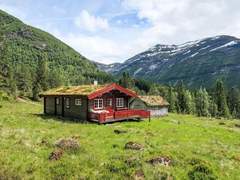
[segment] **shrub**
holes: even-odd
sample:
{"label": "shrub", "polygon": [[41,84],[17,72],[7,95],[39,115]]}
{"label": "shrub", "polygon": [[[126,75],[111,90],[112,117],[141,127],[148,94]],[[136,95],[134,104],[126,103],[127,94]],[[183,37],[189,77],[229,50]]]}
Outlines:
{"label": "shrub", "polygon": [[201,163],[198,162],[197,164],[193,166],[192,170],[188,172],[188,176],[190,180],[213,180],[217,179],[210,167],[205,164],[201,162]]}
{"label": "shrub", "polygon": [[154,174],[154,179],[163,180],[173,180],[174,178],[172,175],[167,172],[162,171],[158,171],[158,172]]}

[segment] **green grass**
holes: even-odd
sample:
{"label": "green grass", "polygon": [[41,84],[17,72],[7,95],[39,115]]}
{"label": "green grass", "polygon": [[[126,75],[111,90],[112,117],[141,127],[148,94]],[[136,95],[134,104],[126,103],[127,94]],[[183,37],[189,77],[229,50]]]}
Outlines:
{"label": "green grass", "polygon": [[[64,122],[54,118],[41,116],[42,106],[38,104],[19,102],[17,103],[4,103],[2,108],[0,108],[0,179],[82,179],[132,179],[137,170],[143,170],[146,179],[163,179],[169,176],[174,177],[174,179],[189,179],[189,176],[196,167],[202,171],[202,166],[207,167],[213,177],[220,179],[239,179],[240,175],[240,128],[236,127],[235,124],[240,124],[238,120],[226,120],[224,125],[219,125],[223,120],[208,119],[191,116],[171,114],[167,117],[156,119],[152,119],[150,123],[148,121],[138,122],[126,122],[103,125],[91,124],[93,123],[84,124],[69,122]],[[62,138],[69,138],[75,136],[80,146],[79,150],[73,152],[69,151],[65,152],[60,160],[52,161],[48,159],[50,153],[55,149],[55,142]],[[170,166],[157,165],[153,166],[145,161],[158,156],[168,156],[173,160]],[[125,144],[130,141],[134,141],[144,145],[144,150],[138,151],[124,149]],[[128,130],[126,134],[115,134],[114,129]],[[137,159],[134,163],[128,165],[125,161],[133,157]],[[44,139],[45,143],[41,143]]]}

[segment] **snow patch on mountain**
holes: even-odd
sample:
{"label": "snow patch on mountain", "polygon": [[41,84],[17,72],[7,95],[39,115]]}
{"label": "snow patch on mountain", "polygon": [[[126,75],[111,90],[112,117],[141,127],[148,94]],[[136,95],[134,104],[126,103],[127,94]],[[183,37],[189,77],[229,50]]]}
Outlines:
{"label": "snow patch on mountain", "polygon": [[153,70],[157,68],[157,65],[150,65],[149,68],[149,70]]}
{"label": "snow patch on mountain", "polygon": [[133,75],[134,75],[134,76],[140,72],[143,68],[140,68],[136,70]]}
{"label": "snow patch on mountain", "polygon": [[191,51],[192,50],[187,50],[189,51],[186,51],[183,55],[189,54]]}
{"label": "snow patch on mountain", "polygon": [[210,39],[215,40],[216,40],[220,38],[222,36],[216,36]]}
{"label": "snow patch on mountain", "polygon": [[230,42],[229,42],[223,45],[216,48],[210,50],[210,52],[212,52],[223,48],[235,45],[239,43],[239,41],[232,41]]}
{"label": "snow patch on mountain", "polygon": [[200,49],[199,50],[199,51],[207,49],[211,46],[209,45],[208,45],[204,47]]}
{"label": "snow patch on mountain", "polygon": [[195,53],[190,56],[190,57],[194,57],[200,53],[198,52]]}

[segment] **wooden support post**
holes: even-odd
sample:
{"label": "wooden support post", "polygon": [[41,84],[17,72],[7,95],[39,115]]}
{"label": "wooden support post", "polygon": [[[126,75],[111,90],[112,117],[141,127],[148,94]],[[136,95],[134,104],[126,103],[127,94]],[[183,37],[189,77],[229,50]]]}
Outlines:
{"label": "wooden support post", "polygon": [[64,96],[62,96],[62,117],[66,116],[65,115],[64,108],[65,104],[64,100]]}
{"label": "wooden support post", "polygon": [[55,109],[54,110],[54,115],[57,115],[57,97],[54,97],[54,103],[55,101],[54,106]]}
{"label": "wooden support post", "polygon": [[46,114],[46,97],[44,97],[44,114]]}

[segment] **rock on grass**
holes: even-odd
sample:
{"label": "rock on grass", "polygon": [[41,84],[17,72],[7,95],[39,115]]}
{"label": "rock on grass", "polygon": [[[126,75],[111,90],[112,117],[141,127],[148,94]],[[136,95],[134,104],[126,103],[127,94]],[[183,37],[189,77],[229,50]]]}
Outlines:
{"label": "rock on grass", "polygon": [[144,172],[141,170],[137,170],[136,172],[135,170],[134,179],[135,180],[144,180],[145,178]]}
{"label": "rock on grass", "polygon": [[138,150],[143,150],[144,148],[145,147],[141,144],[134,142],[129,142],[125,144],[125,149]]}
{"label": "rock on grass", "polygon": [[67,139],[61,139],[57,141],[55,145],[59,148],[63,149],[64,150],[78,150],[80,146],[79,145],[77,141],[74,139],[71,138]]}
{"label": "rock on grass", "polygon": [[128,131],[124,130],[115,129],[114,132],[115,134],[119,134],[128,133],[126,132]]}
{"label": "rock on grass", "polygon": [[50,153],[49,160],[59,160],[62,156],[64,152],[62,149],[58,149],[54,150],[51,154]]}
{"label": "rock on grass", "polygon": [[235,127],[240,128],[240,124],[235,124]]}
{"label": "rock on grass", "polygon": [[170,166],[172,162],[172,161],[169,157],[159,156],[160,157],[156,157],[149,160],[147,162],[153,165],[161,164],[162,165],[166,166]]}

